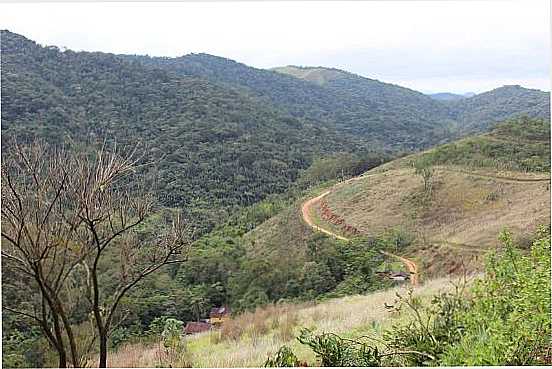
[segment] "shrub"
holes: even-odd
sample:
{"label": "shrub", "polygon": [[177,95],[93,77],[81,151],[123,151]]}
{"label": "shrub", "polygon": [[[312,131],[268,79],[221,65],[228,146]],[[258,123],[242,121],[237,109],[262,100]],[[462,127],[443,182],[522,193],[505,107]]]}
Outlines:
{"label": "shrub", "polygon": [[543,364],[543,354],[551,344],[551,327],[550,312],[551,308],[550,263],[550,230],[542,227],[538,232],[529,254],[524,254],[515,247],[510,232],[502,232],[501,239],[504,249],[499,253],[491,254],[487,263],[487,272],[486,277],[476,283],[473,289],[473,302],[471,308],[462,314],[461,319],[465,327],[465,331],[459,343],[448,350],[442,361],[446,365],[532,365]]}
{"label": "shrub", "polygon": [[183,332],[184,323],[181,321],[173,318],[169,318],[165,320],[164,328],[162,333],[163,343],[166,348],[176,348],[180,345],[181,341],[181,336]]}
{"label": "shrub", "polygon": [[189,366],[189,362],[187,359],[187,354],[185,342],[182,338],[184,323],[178,319],[168,318],[165,321],[164,327],[162,335],[164,350],[159,350],[157,354],[158,355],[157,359],[160,365],[166,367],[185,367]]}
{"label": "shrub", "polygon": [[284,345],[278,351],[274,357],[270,357],[264,362],[264,367],[291,367],[306,366],[299,361],[297,357],[290,348]]}
{"label": "shrub", "polygon": [[[402,359],[404,365],[420,366],[425,365],[438,365],[440,356],[446,351],[448,347],[456,342],[462,334],[462,324],[459,318],[460,313],[469,307],[469,303],[465,298],[464,288],[465,283],[458,285],[453,293],[441,293],[432,299],[430,306],[424,307],[418,299],[412,296],[412,289],[404,296],[398,295],[397,305],[388,308],[398,311],[406,310],[410,317],[409,323],[402,325],[397,325],[384,333],[384,337],[389,347],[398,350],[409,350],[417,353],[403,355]],[[419,355],[420,351],[426,355]]]}
{"label": "shrub", "polygon": [[165,316],[161,316],[159,317],[154,318],[150,324],[146,333],[149,335],[153,335],[157,336],[161,335],[163,331],[165,326],[165,321],[169,318]]}

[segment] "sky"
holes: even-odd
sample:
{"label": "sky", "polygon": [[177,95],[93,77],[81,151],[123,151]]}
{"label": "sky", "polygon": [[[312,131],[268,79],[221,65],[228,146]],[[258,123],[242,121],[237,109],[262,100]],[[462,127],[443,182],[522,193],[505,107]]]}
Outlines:
{"label": "sky", "polygon": [[149,2],[5,3],[0,3],[0,28],[21,34],[43,45],[52,45],[79,50],[172,57],[201,52],[226,57],[260,69],[286,65],[321,66],[343,69],[366,77],[397,84],[424,92],[484,92],[510,83],[550,91],[550,0],[464,1],[304,1],[186,2]]}

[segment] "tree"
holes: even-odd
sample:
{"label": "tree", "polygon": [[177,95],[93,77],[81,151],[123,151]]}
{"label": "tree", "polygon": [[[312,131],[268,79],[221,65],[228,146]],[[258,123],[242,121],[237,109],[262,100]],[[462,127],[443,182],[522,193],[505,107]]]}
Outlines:
{"label": "tree", "polygon": [[428,161],[424,160],[419,160],[414,163],[415,169],[415,174],[422,176],[424,187],[424,192],[429,195],[432,191],[433,183],[434,169]]}
{"label": "tree", "polygon": [[[7,311],[27,317],[40,327],[52,346],[58,353],[59,367],[67,367],[69,351],[71,364],[76,367],[82,366],[94,342],[99,341],[99,367],[107,367],[107,344],[110,333],[117,323],[118,306],[125,295],[144,278],[165,265],[185,261],[190,244],[188,235],[179,215],[175,217],[171,225],[154,233],[146,227],[147,220],[155,212],[153,196],[145,189],[144,180],[133,175],[138,164],[135,150],[126,155],[121,154],[115,149],[109,153],[104,146],[92,153],[75,152],[63,147],[51,147],[38,141],[28,145],[13,144],[10,152],[6,153],[2,173],[2,247],[3,265],[11,287],[30,292],[20,295],[20,301],[6,301],[3,308]],[[75,306],[85,310],[84,320],[91,316],[95,332],[88,344],[79,346],[74,333],[74,325],[84,321],[75,312]],[[105,285],[99,280],[100,270],[107,263],[117,263],[118,273],[113,283]]]}

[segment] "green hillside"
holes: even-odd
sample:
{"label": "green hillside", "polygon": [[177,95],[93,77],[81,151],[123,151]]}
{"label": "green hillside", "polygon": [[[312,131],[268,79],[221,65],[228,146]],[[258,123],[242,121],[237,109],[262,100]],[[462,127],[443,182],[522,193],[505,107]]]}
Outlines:
{"label": "green hillside", "polygon": [[[530,117],[538,117],[550,119],[550,94],[539,90],[529,89],[518,86],[505,86],[470,97],[460,96],[461,98],[438,98],[433,105],[426,102],[418,95],[416,100],[413,95],[406,92],[410,90],[395,86],[382,84],[372,80],[334,69],[317,67],[297,67],[290,66],[274,69],[280,72],[302,79],[318,83],[337,92],[346,91],[355,98],[363,99],[364,102],[375,101],[385,96],[384,102],[395,102],[394,109],[400,106],[405,115],[409,112],[419,118],[431,121],[432,117],[441,119],[441,124],[452,124],[454,128],[450,133],[456,137],[486,131],[495,123],[514,116],[526,115]],[[385,107],[387,111],[392,111],[393,107]],[[394,101],[394,97],[401,97],[401,100]],[[426,98],[435,99],[435,94]]]}
{"label": "green hillside", "polygon": [[513,115],[525,115],[531,117],[539,117],[550,120],[550,94],[539,90],[524,88],[520,86],[504,86],[490,91],[457,101],[450,102],[451,117],[458,122],[459,128],[461,133],[470,132],[472,133],[483,132],[489,129],[494,123],[505,120]]}
{"label": "green hillside", "polygon": [[21,36],[2,30],[2,120],[3,148],[8,149],[9,138],[16,134],[18,140],[25,140],[34,135],[56,144],[69,140],[80,146],[100,143],[104,140],[121,146],[140,144],[144,154],[144,161],[156,163],[158,183],[157,195],[164,206],[182,208],[195,225],[206,231],[237,208],[257,202],[269,194],[283,192],[295,181],[301,170],[307,168],[314,158],[341,151],[363,151],[367,145],[357,139],[289,114],[240,91],[215,84],[199,77],[182,76],[128,62],[115,55],[100,53],[61,51],[54,47],[43,47]]}
{"label": "green hillside", "polygon": [[431,165],[461,165],[471,167],[484,167],[505,170],[528,172],[550,172],[550,123],[543,119],[531,119],[526,116],[515,120],[511,120],[498,124],[488,133],[471,137],[452,143],[438,147],[421,156]]}
{"label": "green hillside", "polygon": [[340,77],[322,85],[283,74],[275,71],[258,69],[227,59],[206,54],[192,54],[177,58],[152,58],[140,56],[130,57],[143,64],[157,67],[184,75],[202,76],[216,82],[232,86],[264,100],[285,110],[296,117],[306,118],[322,126],[337,127],[340,131],[360,135],[368,141],[380,143],[386,147],[402,149],[413,149],[431,145],[446,138],[451,122],[447,117],[447,107],[421,93],[401,87],[353,75],[342,71],[332,70],[326,73],[333,73]]}
{"label": "green hillside", "polygon": [[[324,219],[320,203],[314,205],[312,215],[317,224],[339,234],[353,239],[352,246],[376,239],[395,245],[387,250],[414,256],[420,260],[423,274],[440,276],[462,271],[458,267],[464,259],[472,271],[481,268],[481,258],[476,258],[478,249],[492,249],[496,243],[496,236],[503,227],[509,227],[521,237],[549,218],[550,214],[549,198],[550,142],[550,125],[544,120],[523,118],[505,122],[499,125],[488,134],[473,136],[420,153],[394,160],[368,171],[356,181],[328,188],[330,192],[323,200],[328,208],[346,223],[337,225]],[[337,255],[313,259],[313,249],[327,252],[343,242],[314,231],[301,219],[301,207],[308,195],[248,233],[244,238],[249,245],[250,255],[266,260],[280,270],[276,275],[286,274],[289,279],[296,279],[293,273],[305,262],[326,263],[319,270],[335,268],[332,263],[340,259]],[[353,267],[350,274],[334,275],[334,291],[360,291],[370,285],[359,280]],[[424,199],[422,178],[413,167],[417,162],[433,169],[433,188],[430,200]],[[360,238],[343,229],[346,224],[360,231]],[[310,198],[323,194],[325,190],[320,189],[310,194]],[[377,257],[372,255],[370,260],[377,261]],[[519,216],[511,217],[512,211]],[[270,288],[277,289],[275,283]]]}
{"label": "green hillside", "polygon": [[176,58],[160,58],[141,56],[122,56],[142,64],[174,72],[181,75],[199,76],[243,91],[285,110],[294,116],[304,118],[326,127],[337,127],[340,131],[362,136],[365,140],[395,149],[410,150],[446,142],[451,138],[487,129],[491,124],[522,113],[536,117],[550,118],[549,94],[541,91],[506,87],[470,98],[470,103],[456,104],[451,101],[439,101],[417,91],[367,78],[333,68],[288,66],[266,70],[254,68],[232,60],[206,54],[191,54]]}

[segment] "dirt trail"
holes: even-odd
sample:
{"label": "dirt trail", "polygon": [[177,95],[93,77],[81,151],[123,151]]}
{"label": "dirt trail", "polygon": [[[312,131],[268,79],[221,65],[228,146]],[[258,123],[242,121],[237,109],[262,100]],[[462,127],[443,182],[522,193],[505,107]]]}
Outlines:
{"label": "dirt trail", "polygon": [[[314,222],[311,216],[311,211],[314,211],[313,208],[321,199],[330,194],[332,190],[329,190],[314,198],[308,200],[302,204],[302,217],[307,224],[314,229],[336,238],[342,240],[346,241],[350,240],[331,231],[318,226]],[[406,258],[386,252],[381,252],[385,255],[396,258],[403,262],[403,263],[410,273],[411,275],[410,281],[413,286],[418,285],[418,269],[416,263]],[[335,185],[332,189],[349,182],[367,177],[367,176],[355,177]]]}
{"label": "dirt trail", "polygon": [[[306,201],[302,205],[302,217],[307,224],[314,229],[341,240],[347,241],[350,239],[316,225],[311,216],[314,206],[319,203],[322,199],[336,189],[350,182],[366,178],[381,173],[373,173],[375,174],[363,175],[352,178],[334,185],[331,189],[316,197]],[[542,182],[551,181],[550,177],[540,178],[519,178],[503,176],[497,176],[489,174],[476,173],[458,169],[436,167],[437,170],[452,172],[484,178],[488,178],[508,182]],[[412,285],[418,285],[418,269],[416,263],[406,258],[386,252],[382,252],[386,255],[395,258],[402,262],[411,274],[411,281]],[[477,249],[469,245],[458,244],[450,241],[436,241],[441,244],[454,248],[470,246],[471,251],[485,251],[482,249]]]}
{"label": "dirt trail", "polygon": [[304,220],[308,225],[314,229],[334,237],[338,239],[348,241],[349,239],[336,234],[328,230],[324,229],[320,227],[315,224],[311,217],[311,208],[316,204],[324,197],[328,195],[331,191],[327,191],[322,194],[303,203],[302,208],[302,216]]}

